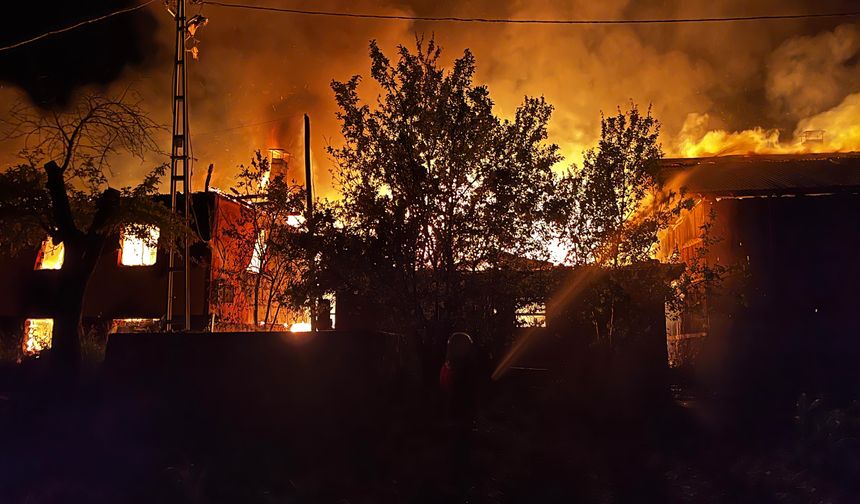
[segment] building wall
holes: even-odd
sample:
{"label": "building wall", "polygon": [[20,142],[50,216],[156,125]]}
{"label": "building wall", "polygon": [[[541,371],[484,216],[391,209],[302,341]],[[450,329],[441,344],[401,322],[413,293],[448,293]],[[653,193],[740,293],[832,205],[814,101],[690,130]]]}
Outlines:
{"label": "building wall", "polygon": [[[101,257],[91,278],[84,306],[84,321],[108,321],[122,319],[159,319],[163,317],[166,303],[168,257],[167,251],[159,250],[155,264],[148,266],[127,266],[120,264],[120,236],[115,236],[110,240]],[[202,237],[210,242],[192,245],[191,290],[192,328],[199,330],[210,326],[212,310],[235,310],[243,314],[241,307],[247,304],[243,290],[236,288],[233,303],[220,302],[215,292],[216,282],[223,282],[223,259],[212,255],[212,249],[230,253],[237,248],[223,232],[224,222],[238,211],[239,203],[214,193],[197,193],[194,199],[194,209]],[[4,332],[19,331],[25,318],[51,318],[57,304],[57,286],[59,270],[35,270],[38,249],[13,257],[6,257],[0,260],[0,278],[4,279],[4,288],[0,290],[0,317]],[[175,290],[175,302],[181,307],[184,301],[184,289],[180,281]]]}
{"label": "building wall", "polygon": [[[711,223],[710,235],[723,237],[719,242],[709,247],[710,252],[704,260],[713,266],[727,260],[731,261],[731,251],[724,250],[733,239],[731,221],[727,216],[732,208],[726,208],[717,216],[716,211],[717,201],[709,198],[698,198],[693,209],[683,211],[679,219],[665,231],[661,232],[657,256],[661,262],[682,262],[691,264],[703,259],[699,256],[703,249],[704,225]],[[667,312],[666,320],[668,356],[671,367],[679,367],[691,364],[701,352],[704,340],[710,332],[709,297],[704,291],[694,290],[686,295],[687,309],[679,313]]]}
{"label": "building wall", "polygon": [[[159,318],[163,316],[166,302],[167,253],[159,251],[155,265],[148,266],[121,266],[119,259],[119,237],[114,238],[115,246],[106,248],[92,275],[84,305],[84,318]],[[0,273],[6,280],[0,311],[0,317],[14,318],[49,317],[60,300],[56,298],[59,275],[58,270],[35,270],[37,250],[3,262]],[[204,251],[203,255],[197,254],[197,260],[191,271],[192,293],[191,306],[193,316],[205,317],[207,313],[205,286],[209,265]],[[180,303],[185,294],[180,285],[177,289]]]}
{"label": "building wall", "polygon": [[218,198],[214,206],[212,230],[212,245],[210,277],[210,296],[211,302],[210,311],[215,317],[216,326],[224,330],[247,328],[253,324],[253,301],[244,284],[236,279],[238,275],[244,275],[251,258],[252,249],[238,239],[235,232],[238,228],[242,228],[243,234],[253,235],[251,227],[243,222],[241,204],[224,198]]}
{"label": "building wall", "polygon": [[[732,271],[722,286],[706,295],[706,332],[683,364],[692,365],[709,380],[733,391],[743,387],[743,383],[728,383],[752,375],[760,382],[776,382],[794,391],[802,387],[841,392],[859,387],[850,362],[860,356],[860,339],[857,333],[857,305],[860,300],[856,287],[860,282],[860,265],[855,256],[860,242],[860,230],[852,217],[860,214],[860,195],[845,194],[814,196],[705,199],[661,240],[661,255],[674,248],[689,245],[689,252],[681,255],[688,260],[697,246],[693,233],[704,222],[705,210],[712,208],[716,214],[713,233],[721,239],[707,254],[707,261],[732,267]],[[669,334],[670,353],[690,344],[688,339],[673,340]]]}

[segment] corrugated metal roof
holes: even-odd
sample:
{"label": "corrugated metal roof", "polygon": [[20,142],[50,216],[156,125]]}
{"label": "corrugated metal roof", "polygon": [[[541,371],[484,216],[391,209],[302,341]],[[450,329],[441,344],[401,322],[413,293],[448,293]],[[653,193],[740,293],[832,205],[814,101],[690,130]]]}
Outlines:
{"label": "corrugated metal roof", "polygon": [[860,153],[832,153],[826,154],[728,156],[706,158],[664,159],[661,177],[670,187],[678,189],[684,186],[689,193],[716,196],[770,196],[854,192],[860,192]]}

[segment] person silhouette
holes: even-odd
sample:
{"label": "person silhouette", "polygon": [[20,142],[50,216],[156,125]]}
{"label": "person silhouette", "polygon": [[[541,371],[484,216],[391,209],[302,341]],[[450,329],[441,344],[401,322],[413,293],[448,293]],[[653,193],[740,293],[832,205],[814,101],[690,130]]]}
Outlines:
{"label": "person silhouette", "polygon": [[465,332],[455,332],[448,338],[445,361],[440,370],[439,381],[445,408],[446,429],[448,433],[451,478],[455,486],[461,491],[466,491],[470,461],[472,432],[475,421],[475,395],[477,379],[473,339]]}

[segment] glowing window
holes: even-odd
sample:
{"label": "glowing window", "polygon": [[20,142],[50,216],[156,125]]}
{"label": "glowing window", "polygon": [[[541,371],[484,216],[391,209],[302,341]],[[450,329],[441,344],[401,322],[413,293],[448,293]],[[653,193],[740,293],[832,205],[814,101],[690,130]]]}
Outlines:
{"label": "glowing window", "polygon": [[48,237],[42,242],[35,266],[35,270],[58,270],[62,267],[64,259],[64,245],[61,241],[59,244],[55,245],[52,238]]}
{"label": "glowing window", "polygon": [[263,255],[266,249],[265,238],[265,231],[261,230],[258,235],[252,254],[250,262],[247,267],[247,271],[256,274],[260,273],[263,265]]}
{"label": "glowing window", "polygon": [[26,319],[24,326],[24,333],[23,350],[26,355],[35,355],[42,351],[51,347],[53,326],[54,322],[53,319]]}
{"label": "glowing window", "polygon": [[529,303],[515,312],[515,322],[518,327],[546,327],[546,322],[545,305],[541,303]]}
{"label": "glowing window", "polygon": [[285,150],[276,148],[269,148],[270,159],[273,161],[277,161],[286,160],[288,155]]}
{"label": "glowing window", "polygon": [[115,332],[120,333],[147,332],[150,331],[157,330],[159,319],[147,318],[128,318],[126,319],[114,319],[113,322],[115,326]]}
{"label": "glowing window", "polygon": [[120,264],[127,266],[150,266],[155,264],[157,259],[157,242],[160,235],[160,229],[154,226],[147,227],[147,236],[145,237],[124,233],[121,240],[121,247]]}

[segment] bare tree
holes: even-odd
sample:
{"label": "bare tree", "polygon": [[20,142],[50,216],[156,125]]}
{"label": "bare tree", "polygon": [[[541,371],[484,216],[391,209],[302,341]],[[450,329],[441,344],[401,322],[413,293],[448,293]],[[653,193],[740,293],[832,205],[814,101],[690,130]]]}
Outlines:
{"label": "bare tree", "polygon": [[[63,243],[66,257],[59,273],[59,286],[51,358],[59,370],[74,372],[79,365],[83,305],[90,278],[109,238],[122,230],[151,241],[148,226],[158,226],[161,232],[161,244],[170,246],[185,229],[184,225],[172,216],[168,209],[154,200],[165,165],[157,166],[135,187],[111,188],[108,182],[110,155],[128,153],[143,160],[145,154],[158,151],[154,135],[162,127],[149,119],[137,101],[132,100],[127,92],[114,98],[97,95],[85,96],[66,112],[43,112],[22,103],[15,105],[2,124],[5,139],[24,139],[24,148],[20,156],[27,162],[0,173],[0,192],[15,192],[12,198],[0,200],[0,242],[11,251],[34,246],[48,234],[55,244]],[[42,171],[35,167],[42,164]]]}
{"label": "bare tree", "polygon": [[23,154],[29,162],[40,158],[53,160],[66,178],[79,177],[86,178],[92,170],[109,171],[108,161],[110,156],[123,151],[141,159],[148,153],[160,151],[153,135],[163,127],[150,119],[140,105],[140,100],[126,92],[114,98],[94,94],[84,96],[67,111],[40,111],[23,102],[16,103],[2,122],[3,136],[8,139],[23,139],[25,144]]}

